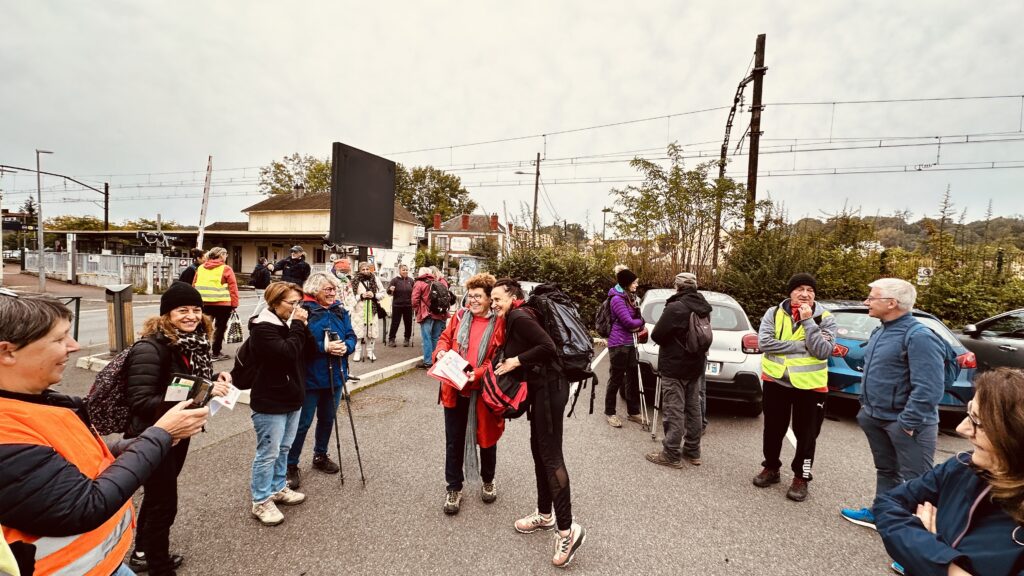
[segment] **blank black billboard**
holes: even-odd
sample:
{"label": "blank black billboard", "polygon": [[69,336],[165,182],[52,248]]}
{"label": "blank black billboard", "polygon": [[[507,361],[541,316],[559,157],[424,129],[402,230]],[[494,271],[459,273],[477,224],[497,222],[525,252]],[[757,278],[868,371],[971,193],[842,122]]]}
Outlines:
{"label": "blank black billboard", "polygon": [[332,150],[331,202],[329,242],[341,245],[392,248],[393,234],[396,166],[394,162],[335,141]]}

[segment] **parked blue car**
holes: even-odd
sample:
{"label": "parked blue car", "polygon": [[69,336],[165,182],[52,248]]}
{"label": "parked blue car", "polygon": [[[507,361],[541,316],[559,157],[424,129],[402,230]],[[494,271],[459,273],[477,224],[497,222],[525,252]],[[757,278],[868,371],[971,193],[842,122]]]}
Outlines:
{"label": "parked blue car", "polygon": [[[859,398],[862,390],[862,379],[864,359],[864,348],[873,330],[880,325],[880,321],[868,315],[867,307],[860,303],[850,302],[823,301],[819,302],[835,316],[837,327],[836,345],[828,363],[828,385],[830,395],[842,398]],[[940,320],[931,314],[916,309],[911,312],[920,322],[934,331],[953,348],[957,355],[957,362],[961,369],[957,380],[946,388],[946,393],[940,403],[940,411],[966,412],[966,403],[974,397],[973,381],[977,366],[976,358]]]}

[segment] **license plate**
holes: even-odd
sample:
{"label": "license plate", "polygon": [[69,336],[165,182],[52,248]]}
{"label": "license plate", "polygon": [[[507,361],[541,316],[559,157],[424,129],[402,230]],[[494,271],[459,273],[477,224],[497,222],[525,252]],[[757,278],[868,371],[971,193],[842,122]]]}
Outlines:
{"label": "license plate", "polygon": [[705,372],[705,374],[710,376],[717,375],[721,372],[721,362],[707,362]]}

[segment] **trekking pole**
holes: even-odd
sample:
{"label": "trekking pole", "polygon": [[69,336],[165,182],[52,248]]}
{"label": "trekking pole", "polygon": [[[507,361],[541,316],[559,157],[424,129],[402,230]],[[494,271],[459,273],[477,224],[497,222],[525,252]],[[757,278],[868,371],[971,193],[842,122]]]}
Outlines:
{"label": "trekking pole", "polygon": [[[359,466],[362,483],[364,487],[366,482],[363,470],[363,466],[361,461],[361,457],[353,419],[350,399],[350,395],[347,389],[347,383],[343,381],[342,385],[343,393],[345,399],[353,437],[357,460]],[[340,366],[340,358],[339,360],[339,368]]]}
{"label": "trekking pole", "polygon": [[655,373],[656,381],[655,396],[654,400],[653,413],[651,424],[651,434],[652,440],[656,440],[657,434],[657,424],[658,412],[661,401],[661,385],[660,374]]}
{"label": "trekking pole", "polygon": [[[641,412],[641,428],[650,427],[650,421],[648,420],[647,413],[646,399],[644,391],[642,375],[639,366],[639,362],[637,362],[637,369],[638,387],[640,396]],[[634,350],[639,358],[639,347],[637,333],[633,331],[632,335],[634,344]]]}
{"label": "trekking pole", "polygon": [[[342,467],[342,462],[340,448],[340,435],[337,422],[337,410],[335,409],[332,413],[334,427],[334,431],[338,461],[340,480],[342,485],[344,485],[344,475]],[[333,363],[331,361],[331,354],[328,353],[328,367],[332,404],[336,391],[334,381]],[[325,332],[325,352],[326,346],[330,341],[326,329]]]}

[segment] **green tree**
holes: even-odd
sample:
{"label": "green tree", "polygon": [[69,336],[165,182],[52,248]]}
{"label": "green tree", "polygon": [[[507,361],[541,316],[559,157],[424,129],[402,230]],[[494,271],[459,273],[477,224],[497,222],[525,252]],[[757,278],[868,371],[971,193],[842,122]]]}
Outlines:
{"label": "green tree", "polygon": [[103,220],[94,216],[82,216],[63,215],[45,219],[45,229],[50,230],[103,230]]}
{"label": "green tree", "polygon": [[310,155],[302,155],[295,153],[260,168],[259,175],[259,192],[269,195],[293,193],[296,184],[303,184],[306,194],[326,194],[330,192],[331,172],[331,163],[329,159],[320,159]]}
{"label": "green tree", "polygon": [[443,221],[460,214],[471,214],[479,205],[469,197],[468,191],[462,186],[460,177],[437,169],[431,166],[419,166],[409,169],[398,163],[396,170],[396,200],[414,214],[425,227],[432,227],[433,213],[439,213]]}
{"label": "green tree", "polygon": [[[157,222],[155,219],[141,218],[134,220],[125,220],[120,227],[126,230],[157,230]],[[161,222],[161,228],[163,231],[174,230],[180,230],[195,229],[195,226],[185,226],[173,220],[166,220]]]}
{"label": "green tree", "polygon": [[37,205],[35,200],[32,196],[28,196],[20,207],[20,211],[27,214],[32,218],[36,217],[37,211]]}

